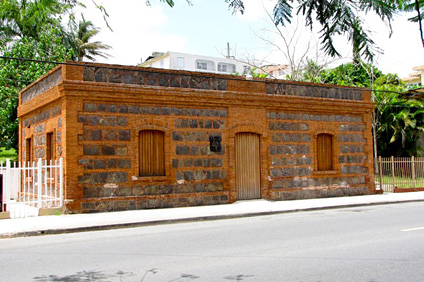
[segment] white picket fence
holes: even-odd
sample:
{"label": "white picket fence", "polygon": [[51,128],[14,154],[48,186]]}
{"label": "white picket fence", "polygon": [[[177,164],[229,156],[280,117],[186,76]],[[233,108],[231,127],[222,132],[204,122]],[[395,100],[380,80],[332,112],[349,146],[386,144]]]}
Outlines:
{"label": "white picket fence", "polygon": [[0,211],[9,212],[11,218],[34,216],[39,216],[39,209],[59,208],[63,206],[63,159],[52,161],[43,161],[40,159],[36,162],[28,163],[22,162],[17,162],[13,163],[8,160],[4,163],[0,163],[0,173],[2,176],[2,204]]}

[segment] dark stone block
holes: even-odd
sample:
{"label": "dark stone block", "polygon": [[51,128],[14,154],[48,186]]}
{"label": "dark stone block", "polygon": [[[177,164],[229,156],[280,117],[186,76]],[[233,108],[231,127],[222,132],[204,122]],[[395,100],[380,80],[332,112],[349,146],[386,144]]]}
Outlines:
{"label": "dark stone block", "polygon": [[106,169],[106,161],[104,160],[94,160],[94,169]]}
{"label": "dark stone block", "polygon": [[132,106],[128,106],[128,112],[134,114],[138,114],[139,112],[139,107],[134,105],[130,105]]}
{"label": "dark stone block", "polygon": [[107,108],[107,112],[116,112],[117,110],[117,106],[115,105],[108,105]]}
{"label": "dark stone block", "polygon": [[145,79],[143,75],[139,75],[135,80],[135,83],[139,85],[144,85],[145,83]]}
{"label": "dark stone block", "polygon": [[146,79],[146,85],[157,86],[158,84],[158,76],[160,76],[156,73],[148,73]]}
{"label": "dark stone block", "polygon": [[184,179],[188,181],[190,181],[194,179],[194,175],[193,171],[184,171]]}
{"label": "dark stone block", "polygon": [[128,84],[134,84],[135,82],[135,77],[133,75],[129,74],[124,74],[123,73],[122,78],[123,83]]}
{"label": "dark stone block", "polygon": [[211,120],[206,120],[204,126],[204,128],[212,128],[213,124]]}
{"label": "dark stone block", "polygon": [[163,107],[165,108],[162,108],[162,114],[165,115],[170,115],[171,113],[171,108],[167,107]]}
{"label": "dark stone block", "polygon": [[184,159],[184,166],[187,167],[192,167],[193,165],[193,160],[191,159]]}
{"label": "dark stone block", "polygon": [[107,78],[105,72],[107,70],[103,69],[98,69],[95,75],[95,81],[98,82],[107,82]]}
{"label": "dark stone block", "polygon": [[83,115],[79,115],[78,118],[78,122],[80,122],[85,123],[87,120],[87,116]]}
{"label": "dark stone block", "polygon": [[83,150],[84,155],[99,155],[99,148],[96,146],[94,146],[84,145]]}
{"label": "dark stone block", "polygon": [[196,120],[190,120],[190,128],[197,128],[198,126],[198,121]]}
{"label": "dark stone block", "polygon": [[124,105],[119,105],[118,108],[118,112],[121,113],[128,113],[128,107]]}
{"label": "dark stone block", "polygon": [[172,167],[174,168],[178,168],[179,166],[178,167],[179,161],[178,159],[173,159],[172,162]]}
{"label": "dark stone block", "polygon": [[180,134],[177,132],[172,132],[172,140],[175,141],[182,141],[183,139],[181,135],[182,134]]}
{"label": "dark stone block", "polygon": [[128,173],[126,172],[109,172],[108,174],[107,172],[106,183],[119,183],[126,182],[128,178]]}
{"label": "dark stone block", "polygon": [[104,138],[105,140],[112,141],[117,140],[117,135],[115,131],[105,131]]}
{"label": "dark stone block", "polygon": [[223,163],[222,160],[223,159],[212,159],[212,167],[221,167]]}
{"label": "dark stone block", "polygon": [[107,159],[107,164],[108,168],[116,168],[117,166],[117,160],[115,159],[109,159],[108,161]]}
{"label": "dark stone block", "polygon": [[84,103],[84,107],[83,107],[85,112],[96,112],[97,110],[97,105],[95,104]]}
{"label": "dark stone block", "polygon": [[127,159],[118,159],[118,168],[128,169],[131,168],[131,160]]}
{"label": "dark stone block", "polygon": [[209,167],[211,163],[210,159],[203,159],[203,167]]}
{"label": "dark stone block", "polygon": [[194,162],[194,166],[197,167],[202,167],[203,165],[203,160],[201,159],[195,159]]}
{"label": "dark stone block", "polygon": [[160,74],[158,80],[158,82],[159,86],[164,87],[169,87],[170,85],[170,78],[168,74]]}
{"label": "dark stone block", "polygon": [[121,76],[118,74],[111,74],[109,77],[109,82],[114,83],[121,83]]}
{"label": "dark stone block", "polygon": [[176,154],[179,155],[189,155],[190,153],[190,146],[177,146],[176,149]]}
{"label": "dark stone block", "polygon": [[199,147],[197,146],[192,146],[191,149],[191,155],[199,155]]}
{"label": "dark stone block", "polygon": [[103,155],[115,155],[115,148],[111,146],[102,146],[101,151]]}
{"label": "dark stone block", "polygon": [[188,128],[189,126],[189,120],[182,120],[181,122],[181,126],[179,127],[184,128]]}
{"label": "dark stone block", "polygon": [[181,115],[182,113],[181,109],[177,108],[171,108],[171,113],[175,115]]}
{"label": "dark stone block", "polygon": [[84,67],[83,76],[83,81],[94,81],[95,78],[94,73],[94,68],[86,67]]}
{"label": "dark stone block", "polygon": [[118,117],[117,120],[117,125],[120,126],[126,126],[127,124],[127,118],[125,117]]}
{"label": "dark stone block", "polygon": [[129,130],[122,130],[118,132],[119,140],[122,141],[127,141],[131,140],[131,131]]}

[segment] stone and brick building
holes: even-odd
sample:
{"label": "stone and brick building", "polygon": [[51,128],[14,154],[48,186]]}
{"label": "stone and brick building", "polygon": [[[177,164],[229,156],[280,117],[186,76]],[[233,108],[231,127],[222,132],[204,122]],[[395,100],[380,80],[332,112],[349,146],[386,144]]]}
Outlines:
{"label": "stone and brick building", "polygon": [[20,161],[60,158],[64,160],[66,210],[74,212],[92,212],[231,203],[241,199],[263,198],[270,200],[290,200],[311,198],[371,194],[375,192],[373,171],[372,120],[373,104],[367,89],[274,80],[248,80],[237,76],[110,65],[70,63],[57,67],[22,91],[18,108],[20,140]]}

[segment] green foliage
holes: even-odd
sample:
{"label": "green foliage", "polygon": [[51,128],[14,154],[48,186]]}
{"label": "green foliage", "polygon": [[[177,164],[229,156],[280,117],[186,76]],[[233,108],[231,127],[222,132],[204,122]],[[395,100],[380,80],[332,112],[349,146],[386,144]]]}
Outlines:
{"label": "green foliage", "polygon": [[7,160],[5,159],[10,159],[12,161],[17,161],[18,159],[18,155],[16,151],[17,150],[12,149],[6,150],[5,148],[1,148],[0,146],[0,163],[4,162]]}
{"label": "green foliage", "polygon": [[381,71],[371,65],[362,63],[360,64],[349,63],[332,69],[322,71],[319,76],[319,82],[341,85],[368,87],[372,89],[376,105],[375,112],[375,123],[376,129],[377,151],[378,155],[383,157],[394,156],[416,156],[424,150],[417,145],[417,141],[421,132],[424,132],[424,106],[422,101],[404,99],[401,94],[408,90],[406,86],[398,76],[394,74],[382,74]]}
{"label": "green foliage", "polygon": [[343,64],[333,69],[325,70],[320,73],[319,79],[322,83],[326,83],[338,85],[352,86],[365,87],[370,87],[372,83],[382,75],[382,72],[377,68],[369,64],[362,63],[358,64],[352,63]]}
{"label": "green foliage", "polygon": [[[76,5],[84,7],[83,3],[78,0],[9,0],[0,2],[0,55],[7,57],[18,58],[20,60],[6,59],[0,59],[0,147],[18,149],[18,122],[17,115],[18,93],[24,88],[54,67],[57,64],[36,62],[33,60],[61,62],[70,59],[73,53],[67,31],[62,25],[62,17],[69,12],[71,22],[74,18],[72,10]],[[93,31],[98,32],[89,21],[87,25],[91,31],[89,38],[93,36]],[[107,15],[103,7],[98,5],[93,1],[103,14]],[[101,55],[94,52],[90,52],[91,55]]]}
{"label": "green foliage", "polygon": [[395,84],[388,84],[375,85],[376,119],[376,134],[378,155],[383,157],[394,156],[418,156],[418,153],[424,150],[416,145],[420,132],[424,132],[424,105],[422,101],[403,99],[399,93],[404,92],[406,88],[400,80],[393,79],[393,75],[386,81],[390,81]]}
{"label": "green foliage", "polygon": [[303,81],[318,83],[322,83],[322,82],[320,78],[320,74],[321,74],[323,70],[323,66],[320,65],[316,62],[312,60],[308,60],[307,63],[306,67],[303,71],[301,75]]}
{"label": "green foliage", "polygon": [[93,37],[99,34],[100,29],[94,26],[94,24],[90,21],[86,21],[84,17],[82,17],[82,20],[77,23],[73,21],[70,21],[69,26],[70,30],[68,34],[67,41],[68,45],[73,52],[72,59],[79,61],[83,61],[85,58],[92,61],[95,61],[95,57],[99,56],[105,58],[109,57],[109,55],[101,50],[107,50],[112,47],[99,41],[92,41]]}
{"label": "green foliage", "polygon": [[[18,122],[17,115],[18,95],[19,91],[34,81],[54,67],[56,65],[29,61],[0,59],[1,64],[0,73],[0,146],[2,147],[18,149]],[[41,30],[37,39],[28,37],[24,37],[20,40],[0,49],[0,53],[4,56],[34,60],[63,61],[69,58],[70,56],[61,41],[60,30],[56,28],[52,29]]]}

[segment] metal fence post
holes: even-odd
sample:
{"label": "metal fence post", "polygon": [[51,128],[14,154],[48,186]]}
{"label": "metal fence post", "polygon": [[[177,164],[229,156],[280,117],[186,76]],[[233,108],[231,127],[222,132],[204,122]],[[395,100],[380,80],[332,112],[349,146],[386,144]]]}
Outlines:
{"label": "metal fence post", "polygon": [[395,185],[395,173],[394,160],[394,156],[391,156],[391,160],[392,176],[392,186],[394,189]]}
{"label": "metal fence post", "polygon": [[5,187],[3,187],[4,197],[3,195],[5,202],[5,207],[9,206],[10,202],[11,184],[12,186],[11,175],[11,164],[10,159],[6,159],[6,168],[5,179],[3,183],[5,184]]}
{"label": "metal fence post", "polygon": [[37,192],[38,196],[37,201],[37,208],[40,209],[41,207],[42,201],[41,203],[42,197],[41,198],[42,190],[42,161],[40,157],[37,162]]}
{"label": "metal fence post", "polygon": [[60,168],[58,169],[60,170],[59,175],[60,195],[60,207],[64,206],[63,205],[63,197],[64,199],[63,190],[63,162],[63,158],[60,158],[59,161]]}
{"label": "metal fence post", "polygon": [[416,184],[415,169],[415,160],[413,155],[411,158],[411,163],[412,175],[413,183],[413,187],[416,188]]}
{"label": "metal fence post", "polygon": [[379,174],[380,186],[380,190],[383,190],[383,179],[382,174],[383,176],[382,165],[382,159],[380,155],[378,158],[378,160]]}

